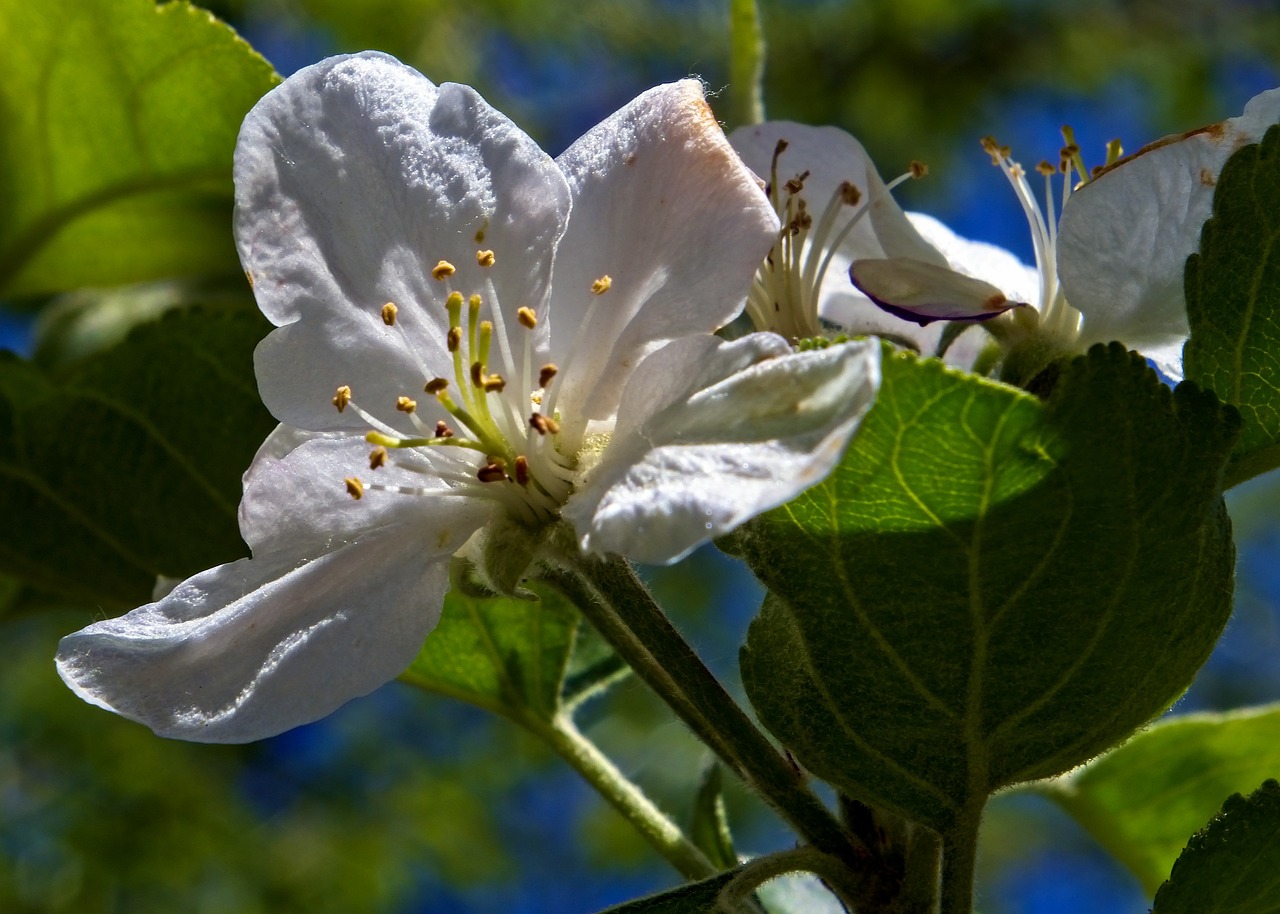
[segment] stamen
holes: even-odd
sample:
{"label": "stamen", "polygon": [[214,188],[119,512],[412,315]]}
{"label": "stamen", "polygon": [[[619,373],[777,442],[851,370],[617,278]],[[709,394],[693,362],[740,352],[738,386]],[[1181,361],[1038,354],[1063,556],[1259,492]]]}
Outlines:
{"label": "stamen", "polygon": [[612,280],[610,276],[606,274],[595,280],[591,286],[591,292],[596,295],[602,295],[610,289],[612,284]]}
{"label": "stamen", "polygon": [[447,379],[436,377],[428,381],[424,386],[424,392],[433,396],[448,388],[448,383]]}
{"label": "stamen", "polygon": [[504,465],[500,461],[494,460],[477,470],[477,476],[479,480],[484,483],[498,482],[506,479],[506,473]]}
{"label": "stamen", "polygon": [[1111,166],[1123,156],[1123,149],[1120,138],[1115,138],[1107,142],[1106,147],[1106,158],[1105,162],[1106,166]]}
{"label": "stamen", "polygon": [[496,260],[493,250],[478,250],[476,256],[478,265],[485,268],[493,266]]}
{"label": "stamen", "polygon": [[462,340],[462,328],[459,326],[454,326],[449,329],[447,336],[447,347],[449,352],[454,353],[458,353],[460,349]]}
{"label": "stamen", "polygon": [[546,388],[551,381],[558,373],[558,369],[556,365],[548,363],[541,368],[539,374],[539,388]]}
{"label": "stamen", "polygon": [[346,407],[350,402],[352,394],[350,386],[342,385],[337,388],[334,396],[331,401],[339,413],[342,413]]}
{"label": "stamen", "polygon": [[392,326],[395,324],[398,311],[397,307],[393,302],[388,302],[381,308],[381,316],[385,325]]}
{"label": "stamen", "polygon": [[472,383],[475,387],[482,387],[484,379],[483,372],[483,366],[481,362],[477,361],[471,364],[470,369],[470,376]]}
{"label": "stamen", "polygon": [[526,307],[522,307],[517,310],[517,316],[519,323],[527,329],[531,330],[535,328],[537,323],[536,313],[530,308]]}
{"label": "stamen", "polygon": [[396,409],[401,412],[408,414],[412,414],[416,408],[417,402],[406,396],[398,396],[396,404]]}
{"label": "stamen", "polygon": [[1068,125],[1064,125],[1061,129],[1061,133],[1067,145],[1063,151],[1066,156],[1070,160],[1072,165],[1080,176],[1082,181],[1087,183],[1090,179],[1089,172],[1080,153],[1080,147],[1076,142],[1073,129]]}
{"label": "stamen", "polygon": [[522,486],[527,486],[531,478],[529,471],[527,458],[523,455],[519,455],[516,459],[515,466],[515,479],[518,484]]}
{"label": "stamen", "polygon": [[438,281],[442,281],[456,273],[456,269],[450,262],[441,259],[431,272],[432,277]]}
{"label": "stamen", "polygon": [[344,479],[346,490],[352,499],[358,500],[363,496],[364,490],[364,486],[361,480],[356,477],[348,477]]}
{"label": "stamen", "polygon": [[443,420],[439,420],[436,425],[435,430],[435,436],[438,438],[449,438],[454,437],[454,431]]}
{"label": "stamen", "polygon": [[506,382],[502,376],[497,374],[493,374],[484,376],[481,382],[481,386],[486,393],[493,392],[500,392],[505,388]]}
{"label": "stamen", "polygon": [[845,205],[850,206],[855,206],[861,201],[862,193],[856,185],[846,180],[841,182],[837,190],[840,201]]}
{"label": "stamen", "polygon": [[918,160],[912,160],[909,165],[909,173],[912,179],[920,179],[926,176],[929,171],[927,164]]}
{"label": "stamen", "polygon": [[560,430],[560,426],[558,422],[552,418],[535,412],[530,416],[530,426],[541,435],[551,434],[553,435],[558,434]]}
{"label": "stamen", "polygon": [[386,465],[388,457],[388,453],[385,447],[379,446],[370,452],[369,459],[370,469],[375,470]]}

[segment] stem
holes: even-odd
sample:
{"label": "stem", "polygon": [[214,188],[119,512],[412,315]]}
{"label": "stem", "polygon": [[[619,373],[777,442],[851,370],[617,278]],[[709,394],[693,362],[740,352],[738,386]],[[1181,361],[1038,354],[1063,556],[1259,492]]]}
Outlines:
{"label": "stem", "polygon": [[588,739],[581,733],[568,714],[558,714],[549,722],[525,722],[527,726],[543,739],[560,755],[593,787],[685,878],[696,881],[714,876],[718,871],[701,850],[692,843],[678,826],[659,809]]}
{"label": "stem", "polygon": [[741,902],[762,885],[775,878],[799,871],[808,872],[818,876],[847,910],[854,911],[858,900],[865,892],[865,887],[843,862],[810,846],[809,845],[753,859],[739,868],[738,873],[721,891],[720,900],[721,905]]}
{"label": "stem", "polygon": [[730,0],[730,58],[732,119],[735,126],[761,123],[764,119],[762,91],[765,51],[765,45],[757,0]]}
{"label": "stem", "polygon": [[[721,759],[815,847],[847,863],[869,864],[867,850],[855,846],[846,830],[804,782],[803,775],[784,757],[741,709],[677,631],[626,562],[620,559],[602,560],[578,555],[575,549],[564,554],[575,556],[574,573],[559,569],[549,571],[549,580],[566,593],[613,647]],[[583,587],[583,578],[591,585],[590,591]]]}
{"label": "stem", "polygon": [[985,801],[985,795],[980,802],[971,802],[963,808],[956,821],[942,838],[941,914],[971,914],[973,906],[974,884],[978,832]]}

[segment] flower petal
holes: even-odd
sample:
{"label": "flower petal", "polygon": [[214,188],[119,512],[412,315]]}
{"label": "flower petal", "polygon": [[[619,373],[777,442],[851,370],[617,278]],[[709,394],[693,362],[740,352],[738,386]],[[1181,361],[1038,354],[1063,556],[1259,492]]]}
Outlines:
{"label": "flower petal", "polygon": [[873,340],[833,346],[819,351],[794,353],[781,337],[756,332],[729,343],[711,336],[687,337],[659,350],[638,367],[622,398],[614,437],[601,460],[561,512],[575,525],[584,551],[617,553],[645,563],[669,563],[763,511],[783,503],[824,478],[837,463],[850,436],[873,401],[879,385],[880,342]]}
{"label": "flower petal", "polygon": [[[1198,248],[1202,226],[1211,213],[1214,187],[1225,161],[1240,147],[1260,140],[1268,127],[1280,121],[1280,88],[1259,94],[1248,103],[1242,116],[1180,136],[1162,140],[1117,163],[1072,194],[1063,209],[1057,244],[1059,270],[1068,301],[1085,316],[1080,345],[1117,340],[1142,351],[1180,345],[1189,333],[1183,287],[1184,260]],[[1180,365],[1169,365],[1177,376],[1181,376]]]}
{"label": "flower petal", "polygon": [[1011,301],[995,286],[947,268],[906,258],[889,259],[859,259],[850,266],[849,275],[854,286],[880,307],[897,317],[923,325],[939,320],[987,320],[1025,303]]}
{"label": "flower petal", "polygon": [[[313,430],[366,427],[354,410],[339,414],[329,402],[338,385],[350,385],[360,406],[394,423],[396,397],[419,392],[422,377],[453,374],[444,343],[448,320],[442,303],[449,289],[485,294],[490,279],[511,329],[518,306],[540,306],[546,295],[554,249],[564,229],[570,204],[566,182],[552,160],[527,136],[465,85],[439,86],[385,54],[334,57],[300,71],[265,96],[245,118],[236,152],[236,239],[261,309],[280,328],[261,343],[255,359],[260,391],[269,409],[285,423]],[[442,259],[458,269],[448,283],[432,279],[431,270]],[[389,300],[398,306],[398,328],[383,324],[382,309]],[[493,249],[497,264],[486,270],[477,265],[477,249]]]}
{"label": "flower petal", "polygon": [[272,553],[216,567],[188,579],[161,600],[63,638],[56,657],[60,676],[82,699],[142,723],[161,736],[204,742],[246,742],[264,738],[325,716],[352,698],[364,695],[397,675],[410,663],[439,616],[448,583],[448,553],[391,528],[313,558],[304,549]]}
{"label": "flower petal", "polygon": [[[776,217],[756,181],[734,153],[704,100],[700,82],[687,80],[649,90],[583,136],[557,160],[573,190],[573,215],[557,256],[554,275],[553,358],[563,366],[568,363],[557,405],[566,417],[601,420],[614,414],[626,378],[645,354],[665,342],[692,333],[709,332],[728,322],[741,310],[753,274],[771,246],[777,231]],[[609,291],[600,297],[590,293],[593,281],[607,274],[613,282]],[[589,328],[583,344],[575,343],[584,324]]]}

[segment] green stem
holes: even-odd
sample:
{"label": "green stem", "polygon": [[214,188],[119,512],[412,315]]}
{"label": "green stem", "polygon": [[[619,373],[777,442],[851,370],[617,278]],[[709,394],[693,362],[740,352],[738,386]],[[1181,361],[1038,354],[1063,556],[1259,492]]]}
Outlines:
{"label": "green stem", "polygon": [[624,559],[603,560],[578,555],[573,570],[556,569],[549,572],[549,581],[565,592],[629,665],[674,709],[678,716],[740,777],[761,796],[812,845],[846,863],[868,864],[866,849],[859,848],[819,798],[805,785],[803,775],[782,755],[725,690],[675,628]]}
{"label": "green stem", "polygon": [[731,121],[734,127],[761,123],[764,119],[762,91],[765,51],[765,45],[757,0],[730,0],[730,79],[732,104]]}
{"label": "green stem", "polygon": [[550,721],[529,721],[525,724],[545,741],[598,792],[685,878],[696,881],[714,876],[718,871],[701,850],[692,843],[678,826],[659,809],[588,739],[581,733],[567,714],[559,714]]}
{"label": "green stem", "polygon": [[978,833],[986,796],[980,801],[967,803],[950,829],[943,835],[942,848],[941,891],[941,914],[971,914],[973,907],[974,885]]}
{"label": "green stem", "polygon": [[755,858],[740,867],[737,874],[722,890],[719,899],[721,905],[740,903],[763,884],[775,878],[801,871],[812,873],[818,876],[849,911],[855,911],[859,899],[864,896],[866,888],[843,862],[810,846],[803,847]]}

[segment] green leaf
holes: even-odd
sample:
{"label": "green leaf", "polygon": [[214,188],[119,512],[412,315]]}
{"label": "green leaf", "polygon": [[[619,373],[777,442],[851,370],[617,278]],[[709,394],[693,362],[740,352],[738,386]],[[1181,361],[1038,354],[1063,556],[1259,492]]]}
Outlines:
{"label": "green leaf", "polygon": [[702,881],[683,885],[676,888],[612,907],[599,914],[719,914],[723,910],[716,905],[721,892],[738,873],[730,871]]}
{"label": "green leaf", "polygon": [[40,3],[0,3],[0,43],[5,49],[5,77],[0,86],[4,139],[0,148],[0,296],[41,294],[93,285],[114,285],[172,276],[236,271],[237,258],[231,241],[232,157],[240,122],[254,102],[278,80],[270,66],[228,27],[206,12],[182,2],[156,4],[151,0],[46,0]]}
{"label": "green leaf", "polygon": [[1220,812],[1205,828],[1194,835],[1174,865],[1170,878],[1156,894],[1151,914],[1275,914],[1280,911],[1280,782],[1267,780],[1247,798],[1235,793],[1225,801]]}
{"label": "green leaf", "polygon": [[1083,825],[1113,855],[1130,868],[1150,893],[1158,889],[1190,835],[1216,811],[1223,796],[1245,791],[1280,770],[1280,706],[1240,712],[1174,717],[1157,723],[1123,745],[1066,776],[1038,786]]}
{"label": "green leaf", "polygon": [[1137,355],[1102,345],[1067,364],[1047,404],[1020,391],[903,355],[887,356],[878,400],[840,466],[827,481],[754,522],[732,541],[771,592],[741,654],[745,687],[763,722],[806,767],[850,795],[944,831],[1001,786],[1061,773],[1123,739],[1180,695],[1209,652],[1230,611],[1234,550],[1219,490],[1220,472],[1238,432],[1239,417],[1191,384],[1169,391]]}
{"label": "green leaf", "polygon": [[246,310],[182,310],[135,330],[124,343],[59,374],[48,374],[12,356],[0,356],[0,514],[5,528],[0,540],[0,570],[45,591],[102,605],[127,606],[148,601],[158,574],[180,578],[246,554],[235,520],[242,472],[275,423],[259,401],[252,377],[252,349],[268,328],[261,315]]}
{"label": "green leaf", "polygon": [[400,678],[415,685],[453,697],[521,722],[550,722],[560,710],[561,685],[574,647],[579,616],[572,604],[551,588],[533,580],[527,585],[540,598],[536,601],[499,597],[464,596],[456,587],[446,598],[442,618],[413,663]]}
{"label": "green leaf", "polygon": [[739,864],[729,827],[722,789],[722,768],[719,762],[713,761],[704,770],[695,798],[690,833],[690,838],[718,869],[732,869]]}
{"label": "green leaf", "polygon": [[1240,409],[1246,423],[1227,474],[1230,486],[1280,465],[1280,330],[1280,125],[1269,128],[1261,144],[1247,145],[1233,154],[1222,170],[1214,194],[1213,214],[1203,227],[1199,252],[1188,257],[1185,272],[1185,290],[1191,334],[1184,350],[1185,377],[1211,389]]}

